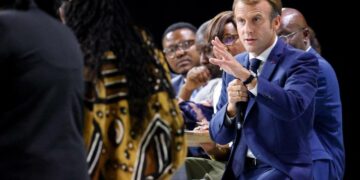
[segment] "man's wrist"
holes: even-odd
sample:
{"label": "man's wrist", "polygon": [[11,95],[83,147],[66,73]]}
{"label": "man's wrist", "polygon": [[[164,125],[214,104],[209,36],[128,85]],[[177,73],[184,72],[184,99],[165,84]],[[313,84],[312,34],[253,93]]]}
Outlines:
{"label": "man's wrist", "polygon": [[258,78],[254,78],[251,83],[247,84],[246,86],[249,91],[253,90],[257,85],[257,82]]}
{"label": "man's wrist", "polygon": [[257,79],[257,76],[254,72],[250,71],[249,70],[250,74],[247,79],[243,81],[243,84],[246,85],[250,84],[256,77]]}
{"label": "man's wrist", "polygon": [[197,88],[193,85],[188,84],[190,83],[185,83],[183,86],[183,87],[186,91],[190,91],[191,92],[195,90]]}

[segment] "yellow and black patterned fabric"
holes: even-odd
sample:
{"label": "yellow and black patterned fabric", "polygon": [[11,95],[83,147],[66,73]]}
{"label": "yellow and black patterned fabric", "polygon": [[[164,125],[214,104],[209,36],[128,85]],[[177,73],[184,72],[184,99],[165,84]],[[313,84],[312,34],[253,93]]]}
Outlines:
{"label": "yellow and black patterned fabric", "polygon": [[[127,79],[123,72],[118,66],[116,61],[117,57],[112,51],[106,51],[99,70],[100,70],[96,83],[89,83],[86,97],[87,97],[85,112],[85,126],[84,135],[87,152],[87,160],[89,167],[88,171],[92,179],[117,179],[121,180],[140,179],[169,179],[174,172],[183,162],[187,154],[183,128],[183,120],[175,99],[170,96],[167,92],[162,89],[166,86],[171,86],[168,79],[164,79],[156,65],[148,67],[153,73],[149,80],[153,82],[153,92],[147,104],[146,113],[143,120],[138,120],[130,115],[129,106]],[[164,68],[167,74],[165,78],[170,78],[168,69],[165,63],[163,55],[159,50],[155,50],[153,54],[156,58],[159,64]],[[143,34],[145,42],[149,42],[146,35]]]}

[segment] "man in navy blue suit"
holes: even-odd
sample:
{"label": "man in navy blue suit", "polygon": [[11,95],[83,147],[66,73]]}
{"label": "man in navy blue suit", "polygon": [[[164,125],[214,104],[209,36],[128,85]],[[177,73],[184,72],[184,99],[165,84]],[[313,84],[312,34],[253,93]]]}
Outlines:
{"label": "man in navy blue suit", "polygon": [[[225,46],[216,38],[212,41],[215,58],[210,59],[211,63],[218,65],[226,72],[223,77],[223,86],[218,105],[219,111],[210,122],[210,134],[213,140],[220,144],[225,144],[233,141],[232,151],[224,174],[223,179],[312,179],[312,163],[310,143],[308,139],[312,132],[315,106],[314,99],[317,87],[318,62],[316,57],[312,54],[293,48],[277,38],[276,32],[280,25],[281,4],[280,0],[234,0],[233,9],[239,37],[248,53],[239,54],[236,59],[227,52]],[[254,64],[260,65],[257,70]]]}
{"label": "man in navy blue suit", "polygon": [[335,72],[331,65],[312,48],[310,43],[311,35],[306,21],[303,15],[298,10],[290,8],[283,8],[281,18],[281,24],[278,33],[289,44],[295,47],[314,54],[318,59],[319,64],[318,87],[315,97],[315,110],[314,129],[312,132],[310,141],[312,150],[313,168],[314,180],[330,179],[342,179],[344,174],[344,165],[345,157],[343,140],[342,121],[342,108],[339,90],[339,86]]}

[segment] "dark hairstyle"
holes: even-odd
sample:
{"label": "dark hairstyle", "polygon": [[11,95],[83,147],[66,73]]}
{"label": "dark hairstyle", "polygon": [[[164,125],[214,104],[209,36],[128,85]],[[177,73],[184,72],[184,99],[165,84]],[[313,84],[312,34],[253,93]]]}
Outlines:
{"label": "dark hairstyle", "polygon": [[233,16],[233,12],[231,11],[223,11],[214,17],[211,21],[208,27],[209,34],[208,41],[209,42],[215,38],[216,36],[220,39],[222,39],[224,34],[224,28],[226,24],[230,22],[236,27],[236,23],[234,21]]}
{"label": "dark hairstyle", "polygon": [[85,79],[91,82],[94,89],[96,81],[100,76],[100,67],[101,63],[104,58],[104,53],[110,51],[114,53],[118,68],[125,73],[127,81],[128,94],[127,96],[131,115],[136,118],[143,119],[146,112],[146,106],[150,97],[154,92],[154,81],[161,80],[160,89],[168,92],[170,97],[174,97],[170,83],[166,76],[165,71],[160,62],[155,57],[154,45],[151,43],[152,39],[145,39],[144,32],[135,27],[132,22],[125,6],[121,0],[73,0],[68,2],[65,13],[67,25],[72,28],[79,41],[85,57],[85,67],[90,71],[85,75]]}
{"label": "dark hairstyle", "polygon": [[[208,42],[206,41],[208,40],[203,38],[206,37],[207,39],[208,34],[207,35],[208,31],[209,24],[211,20],[207,20],[207,21],[202,24],[201,24],[196,33],[196,41],[199,42]],[[206,36],[204,36],[205,34]]]}
{"label": "dark hairstyle", "polygon": [[26,10],[28,9],[31,1],[29,0],[0,0],[0,8],[5,9],[11,9]]}
{"label": "dark hairstyle", "polygon": [[0,8],[9,9],[25,10],[29,9],[31,2],[35,2],[40,9],[44,11],[48,14],[54,17],[57,17],[56,12],[55,0],[0,0]]}
{"label": "dark hairstyle", "polygon": [[[265,0],[271,5],[272,9],[270,16],[270,18],[271,20],[280,15],[281,15],[282,8],[282,4],[281,0]],[[234,10],[236,4],[241,1],[242,2],[246,4],[252,5],[255,4],[259,3],[262,0],[234,0],[232,9]]]}
{"label": "dark hairstyle", "polygon": [[167,27],[162,36],[162,38],[163,40],[165,36],[170,32],[172,32],[179,29],[183,29],[183,28],[191,30],[195,34],[197,30],[197,28],[193,25],[187,22],[176,22],[178,23],[171,24],[171,25]]}

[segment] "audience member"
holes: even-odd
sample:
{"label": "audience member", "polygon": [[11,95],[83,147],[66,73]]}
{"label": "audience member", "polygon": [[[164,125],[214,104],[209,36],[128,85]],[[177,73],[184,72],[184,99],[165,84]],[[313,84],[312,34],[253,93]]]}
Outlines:
{"label": "audience member", "polygon": [[[189,23],[183,22],[179,22],[171,25],[167,28],[163,34],[162,40],[163,50],[168,64],[172,72],[180,75],[175,77],[172,80],[172,84],[176,95],[178,95],[182,86],[183,86],[188,73],[192,68],[200,65],[199,53],[196,49],[195,43],[196,31],[197,31],[196,27]],[[204,68],[198,68],[197,71],[202,71],[204,76],[209,77],[209,72]],[[190,95],[193,97],[197,94],[194,92]]]}
{"label": "audience member", "polygon": [[312,153],[314,180],[330,179],[342,179],[344,174],[345,159],[343,138],[342,121],[342,108],[339,89],[339,86],[335,72],[331,65],[312,48],[311,33],[304,16],[298,10],[291,8],[283,8],[281,18],[281,24],[278,33],[287,43],[295,47],[311,53],[317,57],[319,65],[319,73],[317,81],[318,85],[317,91],[315,95],[315,110],[314,129],[311,133],[311,137],[310,140]]}

